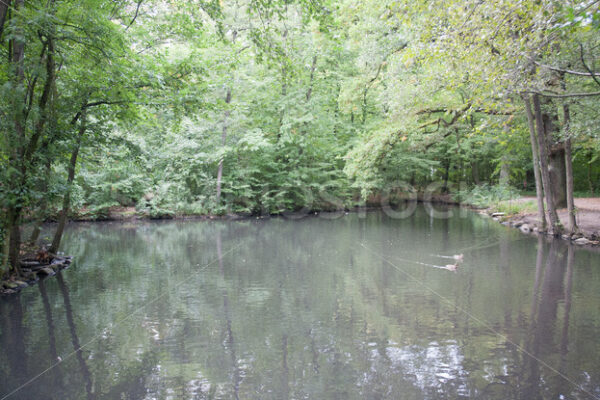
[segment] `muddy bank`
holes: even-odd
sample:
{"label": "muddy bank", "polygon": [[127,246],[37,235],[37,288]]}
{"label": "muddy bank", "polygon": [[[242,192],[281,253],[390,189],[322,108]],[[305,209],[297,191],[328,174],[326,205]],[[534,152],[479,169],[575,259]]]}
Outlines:
{"label": "muddy bank", "polygon": [[19,292],[25,288],[34,285],[42,279],[55,275],[63,269],[67,268],[72,263],[72,258],[67,256],[54,256],[47,259],[41,260],[34,257],[26,257],[20,260],[20,265],[22,276],[12,276],[0,281],[0,296],[11,295]]}
{"label": "muddy bank", "polygon": [[[576,218],[578,229],[576,233],[565,233],[559,236],[561,239],[570,241],[578,245],[585,246],[600,246],[600,210],[590,209],[578,209]],[[520,213],[509,215],[503,213],[495,212],[492,208],[481,212],[491,216],[495,220],[504,225],[520,229],[522,233],[531,234],[548,234],[545,232],[541,232],[541,225],[537,213]],[[568,213],[566,209],[557,210],[562,226],[568,226]]]}

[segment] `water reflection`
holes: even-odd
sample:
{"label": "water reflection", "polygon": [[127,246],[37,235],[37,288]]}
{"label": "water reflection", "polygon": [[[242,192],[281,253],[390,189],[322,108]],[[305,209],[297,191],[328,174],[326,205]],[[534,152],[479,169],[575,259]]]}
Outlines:
{"label": "water reflection", "polygon": [[[1,387],[14,388],[24,384],[28,379],[28,361],[26,352],[25,339],[26,336],[23,324],[23,309],[21,300],[18,295],[9,298],[1,304],[2,326],[2,333],[0,340],[3,356],[2,364],[3,368],[2,384]],[[14,398],[22,398],[24,397],[18,396]]]}
{"label": "water reflection", "polygon": [[[0,300],[0,398],[63,358],[63,362],[8,399],[389,399],[447,399],[466,398],[499,399],[592,398],[600,393],[600,366],[595,338],[600,334],[598,254],[573,249],[561,242],[525,237],[475,216],[436,221],[420,210],[412,220],[399,221],[371,212],[362,220],[355,214],[334,220],[306,219],[297,221],[187,222],[81,225],[71,227],[65,239],[78,261],[70,269],[15,298]],[[431,263],[431,255],[462,253],[466,259],[457,273],[427,267],[407,260]],[[399,271],[364,249],[359,243],[396,262]],[[429,291],[409,280],[403,270],[424,284]],[[485,320],[494,332],[477,320]]]}
{"label": "water reflection", "polygon": [[92,386],[91,375],[88,367],[83,355],[83,351],[77,334],[77,330],[74,321],[70,298],[68,289],[64,281],[62,274],[58,274],[56,277],[61,294],[62,294],[67,323],[69,328],[73,349],[79,365],[79,370],[85,383],[86,394],[88,399],[94,399],[95,397],[92,391]]}
{"label": "water reflection", "polygon": [[[52,313],[52,308],[49,301],[46,288],[46,284],[44,280],[41,280],[38,284],[40,295],[42,299],[47,326],[49,353],[49,360],[53,360],[60,361],[56,346],[56,341],[55,328]],[[57,367],[52,369],[50,372],[53,376],[54,385],[58,387],[62,384],[61,368]]]}

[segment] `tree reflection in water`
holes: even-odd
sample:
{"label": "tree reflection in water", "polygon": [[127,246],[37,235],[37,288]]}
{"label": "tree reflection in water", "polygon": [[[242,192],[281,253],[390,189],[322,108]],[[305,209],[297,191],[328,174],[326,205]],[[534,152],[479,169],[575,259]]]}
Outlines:
{"label": "tree reflection in water", "polygon": [[[420,210],[414,219],[393,221],[378,213],[367,213],[362,220],[355,215],[327,221],[318,219],[227,222],[178,222],[130,225],[76,225],[65,237],[78,261],[72,268],[15,298],[0,300],[0,398],[63,357],[64,361],[10,399],[282,399],[291,398],[348,399],[444,399],[467,398],[498,399],[592,398],[576,386],[598,394],[600,373],[594,341],[600,333],[600,323],[596,314],[600,273],[590,266],[599,264],[599,255],[574,249],[562,243],[522,237],[487,225],[478,218],[435,220]],[[445,303],[357,245],[362,242],[387,258],[431,262],[423,255],[465,253],[465,262],[456,274],[408,263],[399,265],[451,302]],[[468,315],[487,321],[500,335],[495,334]],[[478,246],[469,237],[485,238]],[[575,381],[575,386],[559,374]]]}

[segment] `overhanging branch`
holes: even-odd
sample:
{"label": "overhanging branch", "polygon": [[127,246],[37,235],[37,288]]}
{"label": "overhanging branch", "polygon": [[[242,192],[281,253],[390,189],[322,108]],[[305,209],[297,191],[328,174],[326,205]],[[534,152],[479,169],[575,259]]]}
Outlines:
{"label": "overhanging branch", "polygon": [[592,92],[570,93],[555,93],[545,92],[534,90],[525,90],[524,93],[536,94],[544,97],[555,98],[566,98],[587,97],[591,97],[600,96],[600,91],[596,92]]}

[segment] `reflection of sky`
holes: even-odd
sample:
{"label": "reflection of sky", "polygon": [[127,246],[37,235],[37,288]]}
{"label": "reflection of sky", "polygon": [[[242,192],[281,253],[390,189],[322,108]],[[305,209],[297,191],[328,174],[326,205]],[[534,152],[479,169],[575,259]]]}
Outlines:
{"label": "reflection of sky", "polygon": [[[397,372],[402,374],[403,378],[422,390],[429,388],[442,388],[447,383],[451,381],[458,394],[469,395],[469,390],[467,381],[468,373],[462,366],[464,358],[459,347],[454,341],[443,344],[434,341],[429,343],[426,347],[415,345],[401,347],[387,346],[385,353],[391,364],[391,368]],[[373,348],[371,355],[374,360],[381,357],[377,350]],[[372,366],[376,368],[376,363]]]}
{"label": "reflection of sky", "polygon": [[[597,338],[600,333],[598,318],[600,275],[598,254],[577,252],[573,269],[573,306],[566,320],[563,296],[567,286],[566,246],[545,247],[539,269],[534,239],[511,241],[507,237],[502,247],[485,239],[496,240],[479,217],[447,222],[435,220],[431,231],[425,216],[401,222],[385,220],[374,212],[362,223],[355,213],[333,222],[312,218],[292,223],[279,219],[262,222],[201,223],[197,222],[141,223],[132,230],[119,224],[75,225],[67,234],[68,253],[77,256],[75,266],[63,273],[68,290],[63,293],[55,280],[47,280],[47,310],[37,288],[25,291],[20,298],[25,316],[0,302],[0,320],[14,322],[9,329],[0,328],[0,398],[5,387],[17,387],[20,377],[32,377],[41,368],[54,362],[48,349],[50,332],[59,356],[73,352],[73,341],[84,344],[101,332],[100,339],[84,349],[83,358],[101,391],[147,391],[146,400],[204,396],[211,390],[215,398],[232,398],[235,390],[248,399],[280,399],[289,391],[292,398],[401,399],[414,400],[485,396],[496,399],[536,397],[532,391],[571,393],[575,388],[546,367],[536,365],[503,339],[469,320],[461,312],[447,308],[437,297],[407,279],[405,275],[356,244],[363,240],[391,260],[411,259],[435,264],[440,260],[427,254],[450,255],[476,241],[457,274],[398,261],[398,265],[448,299],[477,316],[554,367],[563,366],[568,377],[598,394]],[[60,367],[73,383],[66,389],[56,384],[52,372],[41,377],[39,388],[56,391],[58,398],[81,399],[86,385],[75,356]],[[70,325],[61,306],[69,294],[75,323]],[[23,391],[23,398],[39,398],[34,384]],[[16,338],[24,338],[27,346],[15,346]],[[566,356],[558,352],[564,336]],[[231,254],[225,252],[241,243],[246,244]],[[140,308],[130,319],[123,316]],[[532,300],[537,307],[530,316]],[[563,337],[563,325],[570,329]]]}

